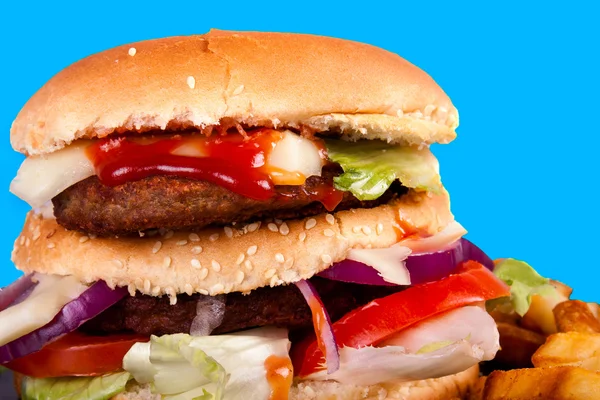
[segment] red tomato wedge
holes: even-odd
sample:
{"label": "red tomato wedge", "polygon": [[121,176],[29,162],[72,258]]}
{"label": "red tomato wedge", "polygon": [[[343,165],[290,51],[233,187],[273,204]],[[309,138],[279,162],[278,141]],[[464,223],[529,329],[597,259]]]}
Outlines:
{"label": "red tomato wedge", "polygon": [[[459,266],[454,273],[440,280],[413,286],[405,290],[373,301],[362,307],[352,311],[333,324],[333,330],[338,346],[358,348],[377,344],[397,332],[434,315],[470,304],[510,295],[509,287],[484,266],[474,261],[467,261]],[[314,336],[310,336],[292,346],[291,356],[297,376],[303,377],[321,369],[324,362],[324,357]]]}
{"label": "red tomato wedge", "polygon": [[147,336],[131,334],[102,336],[91,336],[75,331],[45,346],[39,351],[12,361],[5,366],[10,369],[29,376],[39,378],[45,378],[67,376],[92,376],[101,375],[122,369],[123,357],[135,343],[150,341]]}

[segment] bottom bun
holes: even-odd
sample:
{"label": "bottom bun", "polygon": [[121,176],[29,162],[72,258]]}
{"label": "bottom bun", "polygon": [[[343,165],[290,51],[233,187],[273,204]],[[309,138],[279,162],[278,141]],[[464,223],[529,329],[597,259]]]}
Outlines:
{"label": "bottom bun", "polygon": [[[457,400],[468,399],[471,391],[479,380],[479,366],[476,365],[460,373],[439,378],[405,382],[390,382],[369,386],[358,386],[343,384],[332,381],[303,381],[296,384],[291,388],[289,400],[386,400],[390,399],[407,400]],[[128,391],[112,398],[111,400],[160,400],[161,396],[152,394],[147,385],[139,386],[134,384],[128,387]]]}
{"label": "bottom bun", "polygon": [[[303,381],[293,385],[290,392],[289,400],[386,400],[390,399],[409,400],[457,400],[468,399],[471,392],[479,380],[479,364],[474,366],[460,373],[439,378],[405,382],[390,382],[369,386],[358,386],[342,384],[332,381]],[[125,392],[113,397],[111,400],[161,400],[161,395],[152,394],[148,385],[139,385],[135,383],[130,383]],[[20,397],[21,380],[23,376],[15,372],[15,386]]]}

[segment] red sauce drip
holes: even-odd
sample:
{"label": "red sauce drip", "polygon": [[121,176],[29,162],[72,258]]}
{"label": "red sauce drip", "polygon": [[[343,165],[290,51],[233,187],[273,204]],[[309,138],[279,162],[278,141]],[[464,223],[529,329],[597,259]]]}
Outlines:
{"label": "red sauce drip", "polygon": [[271,388],[271,394],[268,400],[288,400],[289,392],[293,379],[293,367],[290,359],[286,357],[282,357],[271,355],[265,361],[266,378]]}
{"label": "red sauce drip", "polygon": [[[282,133],[272,129],[261,128],[248,132],[246,136],[235,134],[191,137],[147,138],[123,137],[112,139],[100,139],[86,150],[95,167],[96,174],[101,182],[108,186],[117,186],[127,182],[139,180],[154,175],[161,175],[183,177],[211,182],[246,197],[262,201],[271,199],[276,193],[266,161],[276,142],[282,138]],[[343,198],[343,192],[337,190],[330,185],[322,185],[308,195],[315,201],[319,201],[330,211],[336,208]],[[201,157],[178,154],[176,150],[185,145],[200,153]],[[315,141],[322,155],[326,155],[324,144],[319,141]]]}

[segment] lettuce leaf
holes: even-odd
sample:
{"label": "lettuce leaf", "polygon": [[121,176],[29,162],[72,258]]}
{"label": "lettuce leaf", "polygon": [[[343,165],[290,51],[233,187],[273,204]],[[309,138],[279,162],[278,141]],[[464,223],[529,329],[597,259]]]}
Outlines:
{"label": "lettuce leaf", "polygon": [[344,172],[334,179],[334,185],[339,190],[352,192],[354,196],[363,201],[376,199],[382,195],[397,178],[404,186],[422,191],[430,191],[436,193],[441,192],[441,183],[439,173],[439,165],[437,160],[427,147],[420,150],[413,147],[399,146],[393,146],[381,141],[369,141],[351,142],[334,139],[325,139],[329,159],[334,162],[340,164]]}
{"label": "lettuce leaf", "polygon": [[[524,262],[509,258],[502,261],[494,268],[494,274],[500,279],[510,286],[510,303],[512,307],[518,315],[523,316],[527,313],[531,304],[532,296],[536,294],[552,297],[558,296],[556,288],[550,284],[549,279],[541,276],[528,264]],[[488,309],[492,309],[507,301],[504,299],[497,299],[488,302]]]}
{"label": "lettuce leaf", "polygon": [[54,378],[46,378],[42,379],[38,378],[25,377],[22,384],[22,396],[23,400],[107,400],[124,391],[127,383],[131,378],[131,374],[127,372],[123,372],[97,377],[76,377]]}
{"label": "lettuce leaf", "polygon": [[272,355],[288,358],[289,343],[287,330],[274,328],[260,328],[227,335],[195,337],[185,334],[167,335],[160,337],[152,336],[150,343],[139,343],[133,346],[124,359],[124,369],[130,372],[139,383],[152,383],[154,393],[162,394],[164,400],[219,400],[224,398],[235,400],[255,400],[268,398],[272,391],[266,377],[265,360]]}

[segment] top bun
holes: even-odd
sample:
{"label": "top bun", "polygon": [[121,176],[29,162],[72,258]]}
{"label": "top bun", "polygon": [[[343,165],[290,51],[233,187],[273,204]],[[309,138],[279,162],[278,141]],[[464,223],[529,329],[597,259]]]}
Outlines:
{"label": "top bun", "polygon": [[112,133],[172,129],[203,128],[220,124],[225,119],[248,126],[306,127],[320,131],[336,130],[353,140],[358,138],[381,139],[400,144],[417,145],[449,142],[455,138],[459,115],[448,97],[429,75],[397,55],[369,45],[338,39],[308,35],[277,33],[212,31],[204,35],[165,38],[121,46],[86,58],[61,71],[42,87],[27,103],[18,115],[11,128],[11,143],[15,150],[30,155],[53,152],[80,138],[103,137]]}

